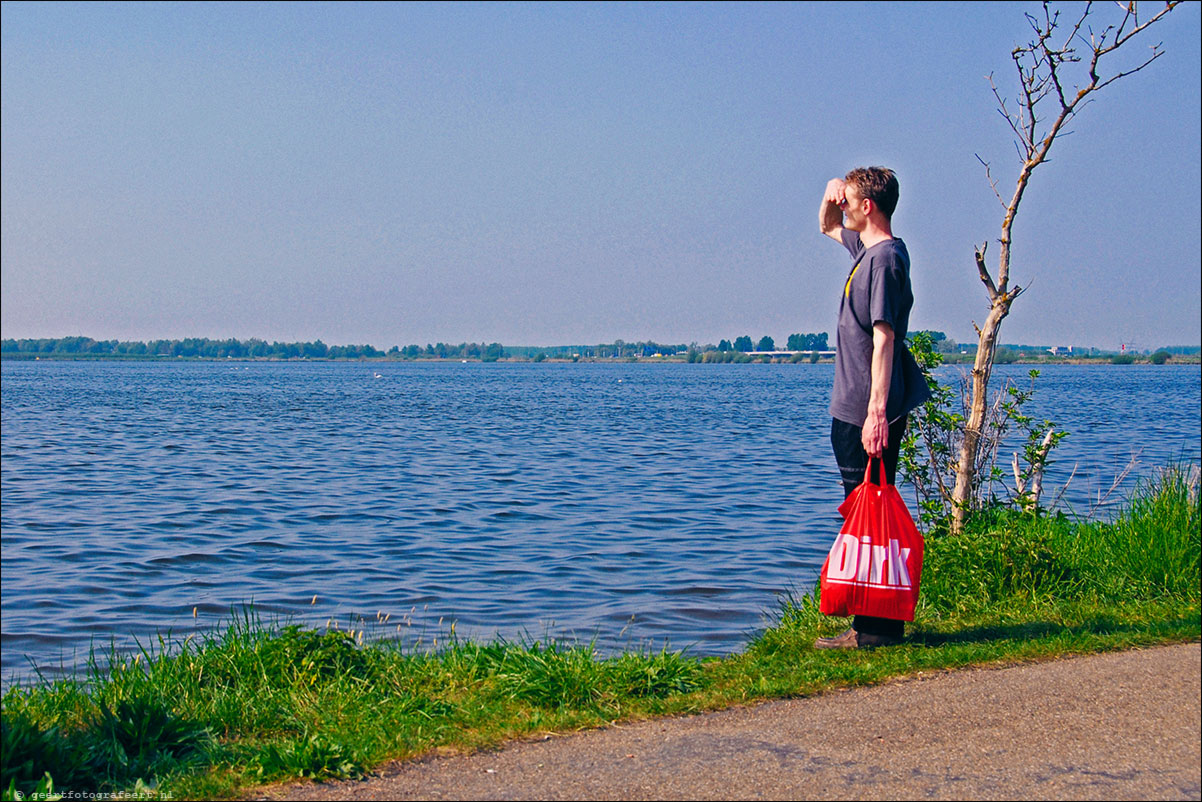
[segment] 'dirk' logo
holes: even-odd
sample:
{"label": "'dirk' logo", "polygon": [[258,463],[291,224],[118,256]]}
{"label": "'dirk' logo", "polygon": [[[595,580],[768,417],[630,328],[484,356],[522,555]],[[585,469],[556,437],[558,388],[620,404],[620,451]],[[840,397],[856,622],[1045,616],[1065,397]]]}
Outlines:
{"label": "'dirk' logo", "polygon": [[898,540],[891,539],[888,546],[873,546],[868,535],[858,539],[853,535],[840,533],[829,554],[827,580],[843,584],[856,584],[882,588],[908,589],[912,586],[907,563],[911,548],[901,548]]}

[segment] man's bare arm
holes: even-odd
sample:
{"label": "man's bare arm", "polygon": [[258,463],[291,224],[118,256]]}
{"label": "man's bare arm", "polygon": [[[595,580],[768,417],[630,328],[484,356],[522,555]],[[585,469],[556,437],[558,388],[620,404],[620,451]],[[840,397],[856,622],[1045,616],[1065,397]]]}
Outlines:
{"label": "man's bare arm", "polygon": [[879,321],[873,328],[873,349],[871,365],[871,388],[866,420],[862,430],[862,444],[865,450],[870,456],[879,457],[888,446],[888,423],[886,415],[886,406],[890,389],[895,335],[891,325]]}
{"label": "man's bare arm", "polygon": [[838,242],[842,243],[842,228],[843,216],[841,206],[845,199],[845,184],[843,180],[835,178],[829,182],[824,193],[819,215],[820,228],[821,232]]}

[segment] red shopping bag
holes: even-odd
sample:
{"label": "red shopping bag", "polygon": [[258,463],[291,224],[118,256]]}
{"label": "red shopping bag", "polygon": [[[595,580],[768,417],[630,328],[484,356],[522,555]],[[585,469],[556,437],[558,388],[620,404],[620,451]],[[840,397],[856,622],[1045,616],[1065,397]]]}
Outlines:
{"label": "red shopping bag", "polygon": [[[839,509],[845,520],[822,568],[820,579],[820,612],[830,616],[861,615],[912,621],[918,596],[923,556],[924,541],[896,487],[888,483],[881,461],[870,459],[864,482],[849,495]],[[871,473],[873,461],[878,462],[881,485],[872,484]]]}

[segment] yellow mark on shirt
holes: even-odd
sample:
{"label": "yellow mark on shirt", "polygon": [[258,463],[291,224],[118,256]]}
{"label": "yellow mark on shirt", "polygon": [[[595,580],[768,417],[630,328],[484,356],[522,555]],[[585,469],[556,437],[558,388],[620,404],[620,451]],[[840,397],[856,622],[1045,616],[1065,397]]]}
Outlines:
{"label": "yellow mark on shirt", "polygon": [[850,285],[860,265],[860,262],[857,262],[850,274],[845,285],[845,298],[849,298],[850,289]]}

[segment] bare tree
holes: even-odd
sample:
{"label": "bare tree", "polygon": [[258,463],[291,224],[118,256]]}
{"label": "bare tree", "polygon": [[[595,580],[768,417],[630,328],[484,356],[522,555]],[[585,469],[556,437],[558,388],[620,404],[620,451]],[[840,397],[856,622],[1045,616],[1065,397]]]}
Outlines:
{"label": "bare tree", "polygon": [[1163,54],[1159,44],[1153,46],[1147,58],[1125,69],[1102,70],[1112,66],[1109,56],[1169,13],[1180,2],[1169,2],[1141,21],[1137,2],[1117,3],[1122,18],[1096,32],[1090,25],[1093,3],[1087,3],[1074,24],[1063,27],[1059,13],[1045,0],[1041,17],[1026,14],[1035,38],[1011,52],[1019,79],[1019,94],[1012,108],[989,75],[999,112],[1013,132],[1021,166],[1013,194],[1008,202],[1004,200],[991,173],[989,163],[981,160],[995,194],[1004,210],[995,282],[985,261],[988,241],[975,250],[977,269],[991,305],[983,325],[978,327],[979,344],[971,377],[971,405],[965,425],[952,496],[953,531],[961,530],[979,478],[975,467],[988,405],[987,394],[1001,324],[1024,287],[1010,284],[1011,232],[1017,213],[1035,168],[1046,162],[1054,142],[1071,132],[1064,127],[1091,101],[1091,95],[1116,81],[1144,69]]}

